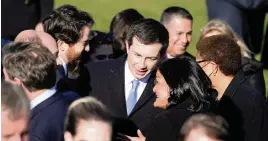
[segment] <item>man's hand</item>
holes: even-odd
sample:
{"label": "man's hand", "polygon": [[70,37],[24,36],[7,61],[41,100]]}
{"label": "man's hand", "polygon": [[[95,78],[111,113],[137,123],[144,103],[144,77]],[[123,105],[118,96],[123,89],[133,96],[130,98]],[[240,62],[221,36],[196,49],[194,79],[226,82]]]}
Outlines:
{"label": "man's hand", "polygon": [[119,133],[118,132],[118,137],[115,139],[122,141],[145,141],[146,139],[143,135],[140,130],[137,131],[138,137],[133,137],[129,136]]}

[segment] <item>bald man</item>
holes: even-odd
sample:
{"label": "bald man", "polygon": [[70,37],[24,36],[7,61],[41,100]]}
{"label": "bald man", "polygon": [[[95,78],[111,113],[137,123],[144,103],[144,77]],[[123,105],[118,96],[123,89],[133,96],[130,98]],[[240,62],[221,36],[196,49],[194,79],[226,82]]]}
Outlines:
{"label": "bald man", "polygon": [[43,32],[38,32],[34,30],[25,30],[21,32],[20,32],[15,39],[15,42],[32,42],[40,44],[42,44],[46,47],[56,56],[57,56],[58,52],[58,50],[57,45],[55,40],[52,36],[47,33]]}

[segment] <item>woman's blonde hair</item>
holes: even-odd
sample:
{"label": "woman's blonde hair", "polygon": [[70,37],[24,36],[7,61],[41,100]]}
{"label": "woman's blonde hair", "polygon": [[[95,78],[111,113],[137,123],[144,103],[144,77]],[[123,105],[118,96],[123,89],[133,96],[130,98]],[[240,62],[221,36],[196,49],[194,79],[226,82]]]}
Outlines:
{"label": "woman's blonde hair", "polygon": [[252,52],[249,50],[247,46],[244,42],[233,30],[228,23],[222,20],[216,19],[209,21],[202,29],[201,27],[201,32],[200,39],[201,39],[205,38],[207,34],[212,32],[215,31],[219,32],[220,33],[228,36],[232,38],[236,41],[239,46],[241,50],[241,54],[243,57],[252,58],[251,56]]}

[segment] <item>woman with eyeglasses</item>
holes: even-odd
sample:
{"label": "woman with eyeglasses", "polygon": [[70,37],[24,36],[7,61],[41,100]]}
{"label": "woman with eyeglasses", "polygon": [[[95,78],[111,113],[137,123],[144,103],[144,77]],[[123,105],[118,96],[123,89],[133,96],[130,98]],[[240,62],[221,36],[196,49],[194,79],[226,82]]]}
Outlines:
{"label": "woman with eyeglasses", "polygon": [[253,53],[249,50],[247,46],[243,41],[232,29],[229,25],[229,24],[224,21],[220,20],[211,20],[202,28],[200,34],[201,32],[200,39],[201,39],[215,35],[226,35],[230,37],[235,40],[238,45],[239,45],[242,57],[242,69],[245,73],[245,74],[249,79],[251,84],[255,87],[259,89],[264,97],[266,92],[265,88],[265,84],[263,72],[263,64],[253,58]]}
{"label": "woman with eyeglasses", "polygon": [[241,60],[241,51],[239,46],[236,41],[228,36],[224,35],[214,35],[199,40],[196,47],[197,49],[197,53],[196,60],[212,82],[212,86],[218,91],[218,96],[217,98],[218,102],[214,112],[220,115],[227,120],[230,126],[230,130],[231,140],[240,141],[268,141],[268,135],[267,133],[268,129],[268,110],[264,99],[259,90],[250,83],[249,79],[241,69],[242,65]]}
{"label": "woman with eyeglasses", "polygon": [[165,111],[156,116],[150,125],[145,136],[145,137],[138,131],[139,138],[133,137],[127,137],[131,140],[140,141],[146,140],[147,141],[178,141],[178,134],[182,125],[188,118],[194,114],[199,113],[205,113],[210,111],[214,106],[215,101],[217,93],[212,87],[211,82],[207,76],[203,71],[199,65],[192,58],[185,56],[179,56],[179,57],[171,59],[166,60],[158,66],[156,76],[155,85],[153,90],[157,98],[154,103],[154,107],[165,109]]}

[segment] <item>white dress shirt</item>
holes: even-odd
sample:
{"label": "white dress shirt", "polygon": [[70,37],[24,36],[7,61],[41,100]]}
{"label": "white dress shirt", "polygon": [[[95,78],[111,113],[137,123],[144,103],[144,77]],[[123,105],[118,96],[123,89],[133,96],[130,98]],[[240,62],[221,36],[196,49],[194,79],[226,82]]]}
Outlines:
{"label": "white dress shirt", "polygon": [[169,59],[175,58],[172,56],[167,52],[166,52],[166,57]]}
{"label": "white dress shirt", "polygon": [[56,93],[56,90],[55,86],[51,88],[46,90],[46,91],[41,94],[35,98],[36,99],[31,100],[30,104],[31,108],[31,110],[39,104],[52,96]]}
{"label": "white dress shirt", "polygon": [[[124,75],[125,73],[125,85],[124,83],[125,89],[125,100],[127,101],[130,91],[132,88],[132,81],[136,79],[133,75],[129,68],[127,61],[125,63]],[[139,84],[137,90],[138,94],[137,92],[137,102],[138,100],[142,94],[147,84],[147,82],[151,74],[148,74],[145,78],[141,79],[139,79]]]}

